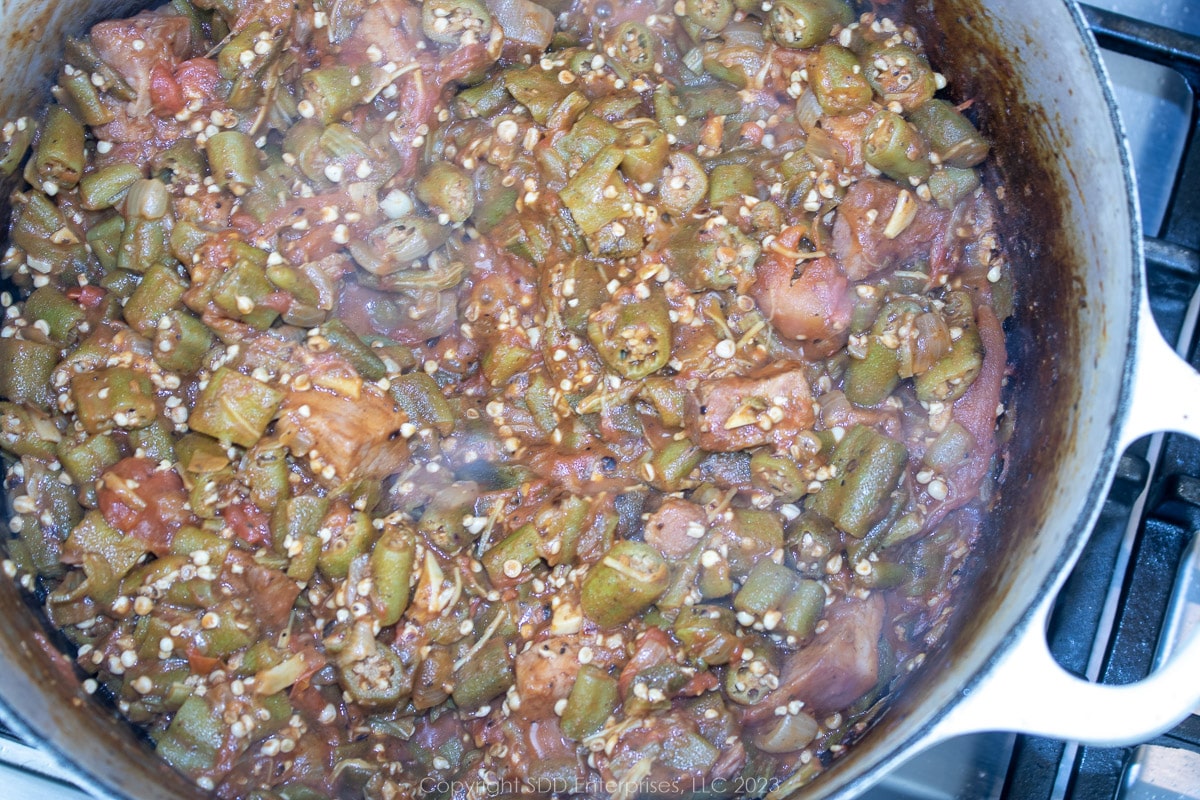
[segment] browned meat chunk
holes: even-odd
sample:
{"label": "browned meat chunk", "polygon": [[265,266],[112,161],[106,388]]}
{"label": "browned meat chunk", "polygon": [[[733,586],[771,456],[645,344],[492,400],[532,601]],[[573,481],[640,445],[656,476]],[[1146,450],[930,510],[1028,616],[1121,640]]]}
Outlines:
{"label": "browned meat chunk", "polygon": [[[945,234],[949,214],[930,203],[921,201],[911,192],[890,181],[866,179],[851,186],[838,209],[833,231],[833,250],[850,281],[862,280],[885,269],[907,266],[905,262],[929,255],[936,241]],[[907,192],[905,205],[897,212],[897,205],[902,192]],[[905,225],[906,211],[915,213]]]}
{"label": "browned meat chunk", "polygon": [[172,68],[189,54],[192,45],[190,21],[184,16],[154,12],[144,12],[130,19],[101,22],[92,28],[91,39],[102,59],[121,75],[138,96],[132,108],[135,115],[144,114],[150,109],[152,73],[156,66],[163,65]]}
{"label": "browned meat chunk", "polygon": [[764,369],[752,376],[736,376],[702,382],[686,402],[689,433],[697,444],[707,450],[729,452],[770,443],[791,441],[797,432],[810,429],[814,419],[810,388],[801,366],[794,362],[782,362]]}
{"label": "browned meat chunk", "polygon": [[837,262],[831,258],[817,258],[798,267],[793,259],[773,253],[756,266],[756,282],[750,293],[776,331],[784,337],[814,343],[839,342],[841,334],[848,328],[852,306],[848,281]]}
{"label": "browned meat chunk", "polygon": [[516,683],[520,699],[520,713],[529,718],[546,718],[554,715],[554,706],[558,700],[568,697],[573,686],[580,666],[578,655],[581,645],[574,637],[555,637],[533,645],[530,649],[518,655],[515,661]]}
{"label": "browned meat chunk", "polygon": [[817,714],[829,713],[846,707],[875,686],[878,676],[878,644],[882,633],[885,605],[882,595],[874,594],[864,601],[847,599],[828,608],[825,615],[829,627],[785,662],[780,679],[780,686],[757,704],[746,709],[743,718],[748,723],[765,721],[772,717],[777,706],[799,699],[808,711]]}
{"label": "browned meat chunk", "polygon": [[306,391],[290,390],[281,409],[276,430],[281,440],[297,455],[306,454],[322,479],[335,484],[357,479],[379,479],[399,471],[408,461],[409,449],[400,428],[409,419],[391,398],[371,384],[363,384],[359,379],[348,379],[340,386],[316,386]]}
{"label": "browned meat chunk", "polygon": [[680,558],[693,550],[707,529],[707,519],[704,510],[699,506],[687,500],[667,499],[647,520],[644,530],[645,541],[658,550],[667,558]]}

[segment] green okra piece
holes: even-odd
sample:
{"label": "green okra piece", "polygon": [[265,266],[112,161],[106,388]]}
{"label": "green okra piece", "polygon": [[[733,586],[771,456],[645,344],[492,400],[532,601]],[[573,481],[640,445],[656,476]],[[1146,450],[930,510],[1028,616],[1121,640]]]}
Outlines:
{"label": "green okra piece", "polygon": [[115,428],[132,429],[149,426],[157,417],[158,411],[153,384],[147,374],[125,367],[113,367],[99,371],[74,375],[71,380],[71,392],[76,404],[76,414],[87,431],[92,434],[107,433]]}
{"label": "green okra piece", "polygon": [[690,221],[678,228],[670,240],[669,247],[675,271],[689,286],[697,289],[708,288],[720,290],[731,289],[740,285],[748,286],[753,279],[755,266],[762,252],[761,244],[732,224],[712,225],[698,221]]}
{"label": "green okra piece", "polygon": [[824,483],[821,489],[808,500],[807,508],[830,520],[841,530],[859,539],[865,537],[872,525],[887,512],[889,497],[896,486],[907,460],[907,451],[904,445],[864,425],[856,425],[846,432],[834,449],[830,463],[836,475]]}
{"label": "green okra piece", "polygon": [[550,504],[536,515],[533,522],[539,541],[535,551],[552,567],[565,563],[574,563],[579,542],[584,532],[594,520],[591,501],[585,498],[571,495]]}
{"label": "green okra piece", "polygon": [[303,582],[309,581],[316,572],[321,550],[321,540],[315,535],[305,535],[297,538],[294,551],[290,558],[286,571],[287,576],[292,579]]}
{"label": "green okra piece", "polygon": [[353,511],[343,524],[330,525],[327,518],[325,528],[332,532],[328,541],[324,543],[318,561],[318,568],[326,577],[336,580],[344,579],[348,573],[352,561],[370,549],[375,538],[375,533],[371,519],[363,512]]}
{"label": "green okra piece", "polygon": [[780,607],[781,617],[779,628],[798,639],[804,639],[812,635],[823,614],[827,595],[821,583],[816,580],[800,578],[789,595],[783,599]]}
{"label": "green okra piece", "polygon": [[911,179],[922,180],[928,178],[933,168],[929,160],[927,146],[918,130],[898,114],[886,109],[877,112],[864,129],[862,138],[864,159],[872,166],[894,180],[906,183]]}
{"label": "green okra piece", "polygon": [[648,183],[655,184],[660,180],[666,167],[670,153],[670,145],[663,130],[653,121],[646,119],[639,119],[617,125],[619,136],[615,143],[623,151],[623,157],[620,167],[621,171],[639,185]]}
{"label": "green okra piece", "polygon": [[531,569],[540,562],[539,547],[541,543],[537,528],[531,523],[522,526],[488,549],[480,560],[492,583],[498,585],[512,585],[526,569]]}
{"label": "green okra piece", "polygon": [[923,463],[932,468],[943,472],[957,466],[965,460],[976,445],[974,437],[960,423],[952,421],[938,436],[935,440],[927,449],[922,459]]}
{"label": "green okra piece", "polygon": [[496,228],[504,218],[515,211],[516,203],[519,193],[516,185],[503,186],[505,175],[502,171],[490,164],[482,164],[474,171],[475,209],[471,220],[481,233],[488,234]]}
{"label": "green okra piece", "polygon": [[175,462],[174,439],[171,431],[162,419],[155,419],[150,425],[129,431],[129,443],[136,451],[140,451],[148,458],[160,463],[164,461],[171,463]]}
{"label": "green okra piece", "polygon": [[50,339],[65,344],[72,344],[79,336],[79,325],[85,321],[86,315],[80,305],[69,298],[52,285],[48,285],[35,290],[26,300],[24,314],[27,319],[43,321],[48,325]]}
{"label": "green okra piece", "polygon": [[788,454],[774,454],[767,450],[760,450],[753,455],[750,462],[751,481],[755,487],[770,492],[782,503],[795,503],[807,493],[807,482],[795,461]]}
{"label": "green okra piece", "polygon": [[652,70],[658,55],[658,45],[656,35],[645,25],[632,19],[619,25],[612,35],[612,46],[617,60],[635,73],[645,73]]}
{"label": "green okra piece", "polygon": [[711,206],[717,206],[730,201],[741,203],[744,197],[756,197],[756,190],[753,171],[747,165],[737,164],[723,164],[714,166],[709,176],[709,186],[708,199]]}
{"label": "green okra piece", "polygon": [[429,0],[422,6],[422,29],[426,37],[439,44],[454,45],[476,43],[484,40],[491,32],[493,24],[492,18],[487,6],[480,0]]}
{"label": "green okra piece", "polygon": [[309,537],[315,539],[329,508],[329,499],[313,494],[301,494],[284,500],[274,508],[270,523],[273,544],[279,552],[286,550],[286,542],[289,538],[297,540]]}
{"label": "green okra piece", "polygon": [[[643,475],[654,488],[668,492],[679,491],[689,486],[688,478],[705,456],[705,452],[688,439],[678,439],[672,438],[652,452],[643,467]],[[689,485],[694,485],[696,481],[692,480]]]}
{"label": "green okra piece", "polygon": [[218,440],[249,448],[260,439],[282,402],[284,395],[282,390],[223,366],[214,373],[199,394],[189,420],[190,427],[195,431],[209,435]]}
{"label": "green okra piece", "polygon": [[344,65],[335,65],[306,71],[299,80],[305,98],[314,108],[314,116],[327,126],[339,121],[356,106],[364,102],[372,87],[372,78],[369,68],[354,68]]}
{"label": "green okra piece", "polygon": [[31,457],[47,462],[55,459],[58,444],[62,441],[62,436],[53,421],[44,412],[26,405],[21,405],[11,402],[0,401],[0,448],[18,457]]}
{"label": "green okra piece", "polygon": [[675,428],[683,426],[687,393],[678,382],[670,378],[651,376],[644,380],[638,396],[652,405],[665,426]]}
{"label": "green okra piece", "polygon": [[519,344],[507,341],[500,341],[482,354],[480,361],[480,371],[492,386],[501,386],[506,384],[529,367],[535,356],[534,352]]}
{"label": "green okra piece", "polygon": [[386,627],[397,623],[408,606],[416,543],[412,530],[404,526],[391,525],[386,527],[372,549],[369,562],[372,579],[371,600],[379,615],[379,623]]}
{"label": "green okra piece", "polygon": [[911,112],[908,118],[929,144],[930,150],[938,155],[940,162],[948,166],[964,169],[976,166],[986,159],[989,149],[988,143],[971,122],[950,102],[939,99],[930,99]]}
{"label": "green okra piece", "polygon": [[355,261],[368,272],[380,276],[387,276],[404,269],[413,261],[423,258],[447,242],[451,231],[447,226],[440,225],[434,220],[414,214],[390,221],[373,230],[365,241],[352,240],[347,246]]}
{"label": "green okra piece", "polygon": [[265,330],[279,317],[277,308],[265,303],[274,290],[263,268],[247,259],[239,259],[212,284],[212,301],[229,317],[240,320],[256,328]]}
{"label": "green okra piece", "polygon": [[940,208],[951,210],[960,202],[974,193],[981,185],[981,181],[977,171],[971,168],[960,168],[949,166],[944,166],[931,173],[928,179],[928,185],[934,200]]}
{"label": "green okra piece", "polygon": [[552,130],[560,130],[570,128],[580,117],[590,105],[590,99],[582,92],[577,90],[571,92],[555,105],[547,119],[546,126]]}
{"label": "green okra piece", "polygon": [[202,365],[203,359],[214,343],[214,337],[210,329],[197,317],[185,310],[176,308],[166,311],[159,319],[154,331],[154,358],[164,369],[186,373],[196,372]]}
{"label": "green okra piece", "polygon": [[171,197],[164,183],[156,179],[140,179],[133,182],[127,190],[125,205],[126,222],[118,252],[117,264],[119,268],[143,273],[156,263],[169,263],[171,258],[168,248],[169,233],[167,216],[171,209]]}
{"label": "green okra piece", "polygon": [[502,73],[501,78],[506,89],[519,103],[528,109],[533,119],[543,125],[547,123],[555,107],[571,92],[570,88],[559,81],[555,72],[542,70],[537,66],[526,68],[509,68]]}
{"label": "green okra piece", "polygon": [[68,64],[64,66],[59,78],[59,85],[63,88],[83,123],[89,126],[100,126],[112,122],[115,118],[113,111],[104,104],[97,88],[92,82],[89,74]]}
{"label": "green okra piece", "polygon": [[898,102],[905,113],[914,111],[932,98],[937,89],[936,78],[926,59],[906,44],[896,44],[888,47],[868,49],[863,58],[863,70],[866,78],[875,92],[882,97],[885,103]]}
{"label": "green okra piece", "polygon": [[659,188],[659,197],[664,211],[678,217],[688,214],[708,195],[709,187],[708,177],[698,159],[686,152],[674,152],[669,159],[669,166],[665,172]]}
{"label": "green okra piece", "polygon": [[417,524],[417,531],[431,544],[447,555],[453,555],[474,542],[477,536],[469,531],[464,523],[464,518],[473,515],[474,505],[479,493],[475,483],[454,483],[441,491],[428,503]]}
{"label": "green okra piece", "polygon": [[120,447],[112,436],[102,434],[65,438],[60,440],[56,449],[56,454],[60,462],[75,484],[81,486],[91,485],[108,469],[122,458]]}
{"label": "green okra piece", "polygon": [[189,268],[193,263],[193,258],[200,246],[204,244],[212,233],[199,227],[184,219],[176,220],[176,222],[172,229],[169,240],[169,249],[173,257]]}
{"label": "green okra piece", "polygon": [[608,367],[629,380],[636,380],[646,377],[667,365],[670,358],[672,329],[667,302],[663,295],[655,293],[647,299],[624,303],[610,300],[592,313],[588,321],[587,335],[600,357]]}
{"label": "green okra piece", "polygon": [[898,299],[888,303],[878,314],[872,326],[864,359],[850,359],[845,373],[844,390],[847,398],[853,403],[861,407],[873,407],[884,401],[899,384],[899,352],[884,345],[881,338],[887,333],[894,331],[905,317],[911,319],[922,313],[923,309],[918,303],[910,299]]}
{"label": "green okra piece", "polygon": [[458,117],[491,118],[502,110],[510,101],[511,96],[507,91],[502,80],[498,78],[491,78],[473,86],[465,88],[458,92],[452,101]]}
{"label": "green okra piece", "polygon": [[633,194],[616,171],[625,156],[618,147],[610,145],[601,149],[588,163],[575,174],[560,193],[560,197],[585,235],[593,234],[619,218],[629,216],[624,207],[633,205]]}
{"label": "green okra piece", "polygon": [[21,117],[16,120],[5,124],[0,131],[0,174],[6,177],[12,175],[20,166],[32,143],[38,128],[30,117]]}
{"label": "green okra piece", "polygon": [[132,164],[114,164],[85,175],[79,182],[79,189],[81,205],[84,209],[96,211],[110,208],[122,199],[133,184],[143,178],[142,168]]}
{"label": "green okra piece", "polygon": [[439,215],[444,214],[450,223],[458,224],[466,221],[474,211],[475,203],[474,185],[471,177],[463,170],[452,163],[441,161],[432,165],[417,183],[416,188],[417,197]]}
{"label": "green okra piece", "polygon": [[237,130],[225,130],[209,138],[206,144],[206,151],[211,173],[218,186],[227,189],[236,196],[241,197],[253,187],[259,171],[259,153],[250,136]]}
{"label": "green okra piece", "polygon": [[580,741],[602,730],[608,720],[615,712],[620,700],[617,680],[597,665],[588,663],[581,666],[577,674],[560,721],[560,726],[564,735],[575,741]]}
{"label": "green okra piece", "polygon": [[914,379],[918,399],[927,403],[939,402],[950,403],[961,397],[970,387],[982,369],[983,359],[983,349],[977,328],[972,324],[962,328],[962,333],[957,340],[952,341],[950,351],[926,371]]}
{"label": "green okra piece", "polygon": [[177,459],[181,468],[189,473],[198,474],[215,473],[228,467],[230,462],[226,449],[211,437],[190,431],[179,439],[176,444]]}
{"label": "green okra piece", "polygon": [[763,559],[756,564],[733,599],[733,607],[738,611],[748,613],[760,618],[772,611],[779,611],[785,599],[794,589],[799,579],[798,575],[788,567],[774,562],[769,559]]}
{"label": "green okra piece", "polygon": [[862,111],[868,107],[873,97],[873,91],[862,71],[858,56],[847,48],[832,43],[823,45],[818,52],[815,64],[809,71],[815,75],[811,85],[818,102],[825,113],[836,116]]}
{"label": "green okra piece", "polygon": [[155,154],[150,163],[152,176],[161,180],[177,183],[198,183],[204,178],[208,159],[197,149],[195,139],[185,137],[177,141],[169,147]]}
{"label": "green okra piece", "polygon": [[250,499],[259,509],[267,510],[276,508],[290,498],[291,490],[286,447],[268,439],[263,440],[246,452],[238,470],[249,488]]}
{"label": "green okra piece", "polygon": [[524,398],[524,402],[539,429],[548,436],[552,434],[558,424],[558,417],[555,409],[556,398],[546,374],[539,371],[531,377]]}
{"label": "green okra piece", "polygon": [[432,377],[422,371],[404,374],[391,380],[390,391],[391,395],[405,412],[411,422],[419,428],[433,428],[443,436],[448,435],[453,431],[456,419],[453,409]]}
{"label": "green okra piece", "polygon": [[137,99],[137,94],[125,81],[118,72],[102,59],[88,36],[80,38],[68,37],[65,47],[65,54],[67,61],[89,75],[99,75],[101,79],[101,88],[119,100],[130,103]]}
{"label": "green okra piece", "polygon": [[170,725],[157,742],[156,753],[172,766],[186,774],[200,775],[215,767],[218,753],[225,741],[227,728],[221,717],[202,696],[194,694],[186,699],[172,718]]}
{"label": "green okra piece", "polygon": [[789,48],[807,48],[815,46],[828,38],[835,27],[848,25],[854,21],[854,13],[851,7],[841,0],[779,0],[771,5],[763,29],[776,44]]}
{"label": "green okra piece", "polygon": [[633,541],[621,541],[616,543],[588,573],[584,580],[581,591],[581,602],[583,613],[601,627],[613,627],[629,621],[650,607],[669,587],[669,573],[663,556],[649,544]]}
{"label": "green okra piece", "polygon": [[445,687],[452,685],[454,660],[453,655],[447,647],[435,644],[430,647],[418,665],[414,677],[411,703],[419,712],[442,705],[450,696]]}
{"label": "green okra piece", "polygon": [[473,712],[505,692],[515,684],[515,674],[507,643],[504,639],[492,638],[455,672],[452,695],[455,705],[464,711]]}
{"label": "green okra piece", "polygon": [[737,624],[734,612],[724,606],[712,604],[703,604],[684,607],[676,618],[673,629],[674,636],[680,641],[689,660],[707,667],[728,663],[741,646],[736,634]]}
{"label": "green okra piece", "polygon": [[270,34],[268,23],[264,20],[255,19],[247,23],[221,47],[217,55],[218,71],[223,79],[232,81],[249,69],[243,62],[243,57],[252,64],[259,58],[253,49],[259,41],[270,41],[274,38]]}
{"label": "green okra piece", "polygon": [[33,159],[33,168],[37,185],[52,194],[50,186],[54,187],[53,191],[73,188],[82,176],[85,165],[85,134],[83,126],[67,109],[60,105],[52,105],[48,111]]}
{"label": "green okra piece", "polygon": [[27,403],[45,410],[50,409],[55,401],[55,393],[52,387],[52,374],[59,361],[59,349],[54,345],[13,338],[0,339],[0,398],[19,404]]}
{"label": "green okra piece", "polygon": [[339,319],[334,318],[327,321],[316,329],[329,344],[332,349],[344,357],[362,378],[371,381],[376,381],[386,376],[388,370],[381,358]]}
{"label": "green okra piece", "polygon": [[742,581],[758,562],[784,546],[784,533],[780,515],[775,512],[750,508],[737,508],[732,510],[732,519],[724,524],[731,541],[737,542],[738,546],[729,548],[728,553],[724,561],[728,563],[731,576]]}
{"label": "green okra piece", "polygon": [[607,146],[617,144],[622,134],[616,126],[597,116],[589,114],[582,117],[564,134],[556,139],[551,148],[560,158],[563,165],[588,162]]}
{"label": "green okra piece", "polygon": [[151,266],[145,273],[137,289],[125,304],[124,317],[133,329],[145,335],[149,335],[156,331],[160,321],[166,313],[180,305],[183,296],[189,287],[189,283],[177,274],[176,268],[160,263]]}
{"label": "green okra piece", "polygon": [[686,19],[696,26],[711,34],[719,33],[729,24],[732,19],[735,8],[733,0],[684,0],[684,15]]}

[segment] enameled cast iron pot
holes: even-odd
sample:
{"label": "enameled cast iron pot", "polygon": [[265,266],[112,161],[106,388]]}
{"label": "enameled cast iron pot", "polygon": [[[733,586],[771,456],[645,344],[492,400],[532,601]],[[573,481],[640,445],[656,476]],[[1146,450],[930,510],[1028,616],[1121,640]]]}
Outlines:
{"label": "enameled cast iron pot", "polygon": [[[926,746],[963,732],[1004,729],[1100,744],[1141,742],[1174,724],[1200,702],[1200,639],[1193,639],[1172,662],[1141,684],[1118,687],[1093,686],[1064,673],[1048,655],[1043,627],[1056,593],[1083,546],[1125,446],[1146,433],[1170,429],[1200,436],[1200,379],[1160,338],[1145,300],[1140,227],[1129,155],[1100,58],[1078,10],[1069,0],[909,0],[924,26],[936,66],[950,76],[955,98],[979,98],[985,131],[994,143],[996,176],[1003,182],[1003,231],[1017,278],[1019,311],[1009,325],[1009,360],[1015,367],[1007,404],[1017,420],[1004,483],[944,646],[901,692],[887,715],[838,764],[802,793],[807,797],[845,797],[859,793],[892,767]],[[157,759],[129,727],[84,694],[68,660],[51,645],[44,628],[11,581],[0,581],[0,716],[13,729],[56,755],[72,778],[101,796],[132,798],[198,797],[198,790]],[[81,32],[100,18],[127,16],[147,4],[93,0],[0,0],[0,117],[12,119],[42,104],[66,34]]]}

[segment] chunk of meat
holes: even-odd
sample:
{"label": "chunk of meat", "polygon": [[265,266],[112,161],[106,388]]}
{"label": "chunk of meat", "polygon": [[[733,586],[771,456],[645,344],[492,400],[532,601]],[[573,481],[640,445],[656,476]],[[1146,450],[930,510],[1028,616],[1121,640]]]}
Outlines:
{"label": "chunk of meat", "polygon": [[698,445],[709,451],[731,452],[770,443],[790,443],[797,433],[811,428],[814,420],[810,388],[800,363],[787,361],[772,365],[749,376],[735,376],[702,382],[687,399],[688,432]]}
{"label": "chunk of meat", "polygon": [[116,71],[137,94],[131,112],[136,115],[143,115],[151,109],[154,73],[157,66],[166,67],[168,76],[177,64],[189,55],[192,47],[190,22],[185,16],[149,11],[128,19],[101,22],[92,28],[91,39],[100,57]]}
{"label": "chunk of meat", "polygon": [[644,540],[669,559],[681,558],[693,550],[707,529],[707,518],[705,512],[699,505],[685,500],[669,498],[650,516],[644,527]]}
{"label": "chunk of meat", "polygon": [[814,259],[798,265],[794,259],[773,251],[756,265],[756,280],[750,294],[777,332],[783,337],[810,343],[828,353],[840,346],[849,325],[853,303],[848,280],[837,261],[828,257]]}
{"label": "chunk of meat", "polygon": [[365,384],[356,377],[337,381],[315,379],[313,388],[306,391],[291,390],[285,398],[279,416],[276,431],[281,441],[297,455],[307,455],[318,477],[331,484],[360,479],[381,479],[397,472],[407,463],[409,452],[407,441],[400,433],[401,426],[408,421],[407,416],[393,400],[372,384]]}
{"label": "chunk of meat", "polygon": [[[902,191],[909,191],[890,181],[866,179],[851,186],[838,209],[833,231],[833,251],[850,281],[863,280],[885,269],[903,267],[923,258],[928,260],[935,246],[946,234],[949,213],[930,203],[920,201],[910,190],[908,199],[915,203],[915,217],[892,238],[885,235]],[[901,227],[898,220],[894,228]]]}
{"label": "chunk of meat", "polygon": [[520,699],[519,713],[529,719],[555,718],[554,707],[559,700],[567,698],[574,685],[580,667],[579,652],[586,643],[592,652],[591,663],[603,668],[619,663],[623,657],[617,650],[596,645],[590,636],[585,639],[578,636],[557,636],[534,644],[527,650],[517,656],[514,663],[517,689]]}
{"label": "chunk of meat", "polygon": [[554,705],[561,699],[568,697],[573,686],[580,666],[578,655],[581,646],[575,637],[553,637],[533,646],[515,658],[516,684],[520,698],[520,713],[529,718],[545,718],[554,715]]}
{"label": "chunk of meat", "polygon": [[825,615],[828,626],[824,633],[818,634],[810,643],[787,659],[782,670],[779,687],[753,706],[745,707],[742,720],[747,723],[763,722],[773,717],[775,708],[795,700],[802,701],[808,711],[819,715],[843,709],[874,687],[878,678],[878,648],[884,620],[885,603],[881,595],[873,594],[866,600],[847,599],[829,606]]}

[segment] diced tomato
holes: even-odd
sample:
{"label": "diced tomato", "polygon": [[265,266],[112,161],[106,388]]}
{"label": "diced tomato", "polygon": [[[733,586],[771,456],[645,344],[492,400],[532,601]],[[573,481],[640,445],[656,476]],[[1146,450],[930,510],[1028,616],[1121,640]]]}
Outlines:
{"label": "diced tomato", "polygon": [[87,309],[97,309],[103,301],[106,294],[105,290],[99,287],[91,285],[77,286],[67,289],[65,293],[67,297],[81,306]]}
{"label": "diced tomato", "polygon": [[233,503],[222,510],[222,517],[225,523],[234,533],[236,537],[247,543],[255,546],[268,544],[270,540],[269,521],[268,515],[251,502]]}
{"label": "diced tomato", "polygon": [[171,116],[183,110],[184,106],[184,99],[182,90],[167,64],[159,63],[152,68],[150,74],[150,94],[153,111],[159,116]]}

